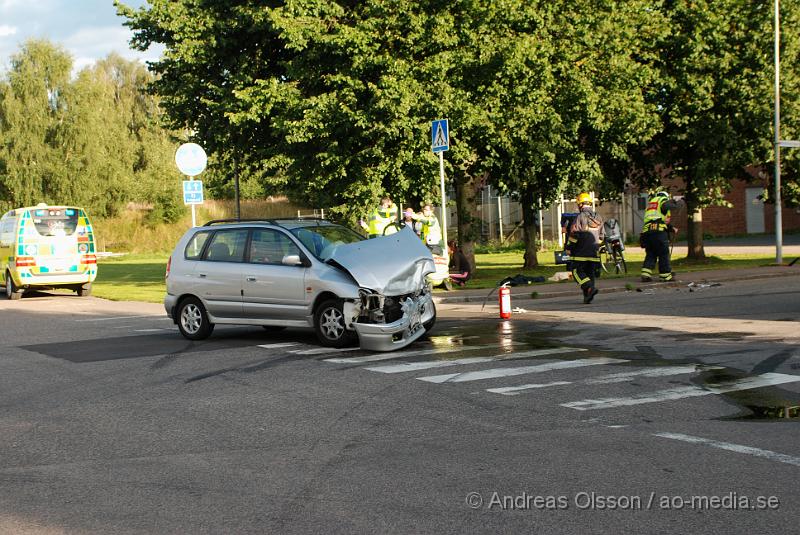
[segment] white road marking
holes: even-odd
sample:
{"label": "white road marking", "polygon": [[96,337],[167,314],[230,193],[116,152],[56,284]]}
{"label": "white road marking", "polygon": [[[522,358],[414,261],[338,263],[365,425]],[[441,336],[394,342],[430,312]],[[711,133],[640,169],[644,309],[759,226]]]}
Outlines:
{"label": "white road marking", "polygon": [[497,344],[489,345],[467,346],[457,346],[445,349],[439,348],[381,353],[357,357],[347,358],[337,358],[325,359],[324,362],[343,364],[356,364],[396,359],[414,356],[419,356],[437,354],[443,354],[461,351],[471,351],[483,349],[493,349],[497,348]]}
{"label": "white road marking", "polygon": [[150,329],[139,329],[132,331],[135,332],[157,332],[166,331],[169,329],[157,328],[154,328]]}
{"label": "white road marking", "polygon": [[669,366],[632,371],[606,375],[588,379],[582,382],[589,384],[609,384],[613,383],[624,382],[637,377],[657,377],[688,374],[710,370],[717,370],[722,368],[717,366],[707,367],[699,367],[695,365],[687,366]]}
{"label": "white road marking", "polygon": [[686,374],[711,369],[721,369],[718,367],[709,367],[700,369],[695,365],[690,366],[677,366],[671,367],[649,368],[641,370],[604,375],[580,381],[560,381],[548,383],[535,384],[531,384],[509,387],[502,387],[487,389],[488,392],[497,393],[510,396],[517,395],[527,390],[537,389],[574,384],[608,384],[628,381],[637,377],[651,377],[668,376]]}
{"label": "white road marking", "polygon": [[352,351],[356,351],[361,349],[360,347],[334,348],[327,348],[323,347],[321,348],[309,349],[307,350],[291,351],[291,353],[302,355],[312,355],[330,353],[347,352]]}
{"label": "white road marking", "polygon": [[510,396],[520,394],[518,392],[533,389],[538,389],[556,386],[560,386],[573,384],[573,381],[556,381],[556,382],[532,384],[528,384],[514,387],[503,387],[487,389],[488,392],[497,393]]}
{"label": "white road marking", "polygon": [[563,347],[561,348],[555,348],[536,350],[514,353],[504,353],[486,357],[478,357],[459,359],[403,363],[392,365],[369,367],[364,369],[389,374],[428,369],[489,362],[496,362],[506,360],[514,360],[537,356],[582,351],[586,349]]}
{"label": "white road marking", "polygon": [[540,373],[555,370],[575,368],[590,366],[629,362],[626,360],[601,357],[567,361],[560,361],[551,363],[513,368],[498,368],[480,371],[422,377],[417,378],[420,380],[435,383],[462,382],[520,375],[532,373]]}
{"label": "white road marking", "polygon": [[712,395],[776,385],[800,381],[800,376],[772,373],[768,373],[746,378],[726,384],[699,386],[688,386],[658,391],[650,393],[644,393],[629,397],[590,399],[561,404],[562,406],[579,410],[594,410],[636,405]]}
{"label": "white road marking", "polygon": [[709,439],[677,433],[663,432],[665,433],[655,433],[654,436],[676,440],[696,444],[702,444],[721,449],[750,455],[767,459],[773,461],[789,464],[796,466],[800,466],[800,458],[768,450]]}
{"label": "white road marking", "polygon": [[111,317],[97,318],[85,319],[73,320],[79,322],[93,322],[102,321],[123,320],[137,318],[157,318],[161,319],[164,317],[161,315],[129,315],[125,316]]}
{"label": "white road marking", "polygon": [[288,347],[297,346],[298,344],[299,343],[290,342],[287,342],[283,343],[278,343],[258,345],[257,347],[268,349]]}

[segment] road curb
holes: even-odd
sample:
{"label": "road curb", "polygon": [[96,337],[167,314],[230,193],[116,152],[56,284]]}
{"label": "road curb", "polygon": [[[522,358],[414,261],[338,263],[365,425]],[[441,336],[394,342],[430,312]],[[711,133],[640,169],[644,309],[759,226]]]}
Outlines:
{"label": "road curb", "polygon": [[[797,276],[800,272],[790,270],[785,272],[763,273],[721,277],[722,276],[702,277],[702,271],[690,272],[685,274],[686,278],[693,274],[698,275],[690,279],[663,283],[659,282],[645,283],[630,281],[626,284],[632,284],[641,290],[657,288],[681,288],[690,282],[705,283],[724,283],[728,282]],[[543,289],[542,286],[533,285],[525,286],[525,291],[512,289],[511,299],[520,299],[535,300],[572,296],[576,295],[577,287],[569,280],[570,289],[543,293],[536,288]],[[489,290],[483,295],[454,296],[440,297],[434,295],[433,301],[437,304],[483,303],[487,298]],[[603,287],[601,284],[599,288],[603,294],[631,291],[624,286]],[[531,298],[532,292],[538,292],[537,297]]]}

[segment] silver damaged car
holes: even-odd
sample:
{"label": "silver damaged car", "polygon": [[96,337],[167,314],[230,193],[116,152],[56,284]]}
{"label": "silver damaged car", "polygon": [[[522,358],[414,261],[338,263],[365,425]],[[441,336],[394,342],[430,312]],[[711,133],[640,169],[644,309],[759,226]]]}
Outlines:
{"label": "silver damaged car", "polygon": [[435,271],[433,255],[409,227],[393,235],[368,240],[349,228],[323,220],[284,219],[255,221],[216,220],[189,230],[178,242],[167,264],[165,310],[188,340],[207,339],[216,324],[260,325],[271,331],[292,327],[312,327],[321,345],[343,348],[357,341],[364,350],[389,351],[407,346],[432,328],[437,315],[426,275]]}

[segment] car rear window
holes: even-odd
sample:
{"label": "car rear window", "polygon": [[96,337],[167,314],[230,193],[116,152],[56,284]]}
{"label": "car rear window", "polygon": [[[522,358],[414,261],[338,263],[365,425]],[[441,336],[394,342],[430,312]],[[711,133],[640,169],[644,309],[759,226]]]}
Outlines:
{"label": "car rear window", "polygon": [[203,231],[195,234],[190,240],[185,249],[185,258],[189,260],[198,260],[203,252],[203,248],[210,234],[210,231]]}
{"label": "car rear window", "polygon": [[43,237],[66,236],[71,236],[76,230],[78,223],[79,211],[75,209],[38,209],[30,211],[31,219],[38,234]]}

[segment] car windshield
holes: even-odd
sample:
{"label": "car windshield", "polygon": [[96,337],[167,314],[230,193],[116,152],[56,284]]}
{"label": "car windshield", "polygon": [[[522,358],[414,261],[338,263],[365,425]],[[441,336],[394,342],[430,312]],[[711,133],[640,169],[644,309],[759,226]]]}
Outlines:
{"label": "car windshield", "polygon": [[319,225],[321,226],[298,227],[291,230],[292,234],[300,240],[308,249],[313,254],[322,261],[328,260],[338,246],[364,240],[364,237],[352,230],[346,227],[338,225]]}

